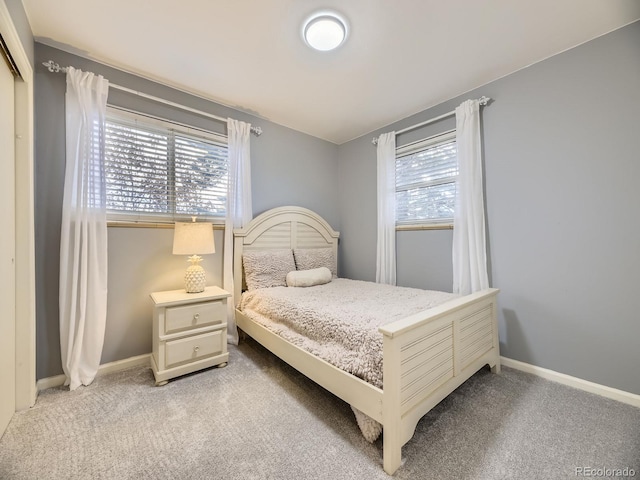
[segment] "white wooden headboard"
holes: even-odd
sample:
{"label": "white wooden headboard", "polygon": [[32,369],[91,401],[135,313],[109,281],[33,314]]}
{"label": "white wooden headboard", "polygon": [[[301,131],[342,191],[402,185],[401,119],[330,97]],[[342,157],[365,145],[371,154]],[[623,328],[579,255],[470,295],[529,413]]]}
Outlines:
{"label": "white wooden headboard", "polygon": [[293,206],[285,206],[269,210],[256,217],[244,228],[234,230],[234,302],[238,305],[244,282],[242,262],[242,255],[245,250],[259,250],[292,248],[333,248],[337,271],[338,246],[339,232],[334,231],[331,227],[321,216],[306,208]]}

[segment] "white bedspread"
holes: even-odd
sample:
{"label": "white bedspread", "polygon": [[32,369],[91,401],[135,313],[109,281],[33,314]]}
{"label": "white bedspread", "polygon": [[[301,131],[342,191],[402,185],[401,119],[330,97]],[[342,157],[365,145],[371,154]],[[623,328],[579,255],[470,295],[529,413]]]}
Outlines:
{"label": "white bedspread", "polygon": [[368,282],[337,278],[327,284],[304,288],[280,287],[258,289],[244,293],[241,300],[240,309],[246,316],[296,345],[347,372],[359,377],[377,387],[382,388],[382,334],[378,332],[378,327],[443,303],[457,296],[449,293],[392,286]]}

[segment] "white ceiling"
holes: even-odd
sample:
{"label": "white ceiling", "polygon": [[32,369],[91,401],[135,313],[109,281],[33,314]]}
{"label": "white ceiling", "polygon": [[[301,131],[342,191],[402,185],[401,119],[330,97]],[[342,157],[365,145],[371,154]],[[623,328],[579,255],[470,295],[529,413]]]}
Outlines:
{"label": "white ceiling", "polygon": [[[339,144],[389,124],[634,21],[640,18],[640,0],[227,0],[22,0],[35,36],[37,40],[225,104],[306,133]],[[348,18],[351,32],[346,43],[335,52],[316,52],[308,48],[300,38],[301,23],[319,7],[335,9]]]}

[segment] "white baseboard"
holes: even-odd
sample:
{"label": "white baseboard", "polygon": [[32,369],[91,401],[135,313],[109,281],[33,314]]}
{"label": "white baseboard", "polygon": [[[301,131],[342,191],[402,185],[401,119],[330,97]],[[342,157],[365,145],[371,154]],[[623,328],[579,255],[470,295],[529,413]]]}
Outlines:
{"label": "white baseboard", "polygon": [[[100,365],[96,377],[138,366],[146,366],[150,365],[150,360],[151,354],[145,354]],[[36,384],[37,390],[39,392],[46,389],[64,385],[65,379],[66,379],[65,375],[56,375],[58,376],[49,377],[38,380]]]}
{"label": "white baseboard", "polygon": [[504,357],[501,357],[501,364],[507,367],[510,367],[525,372],[559,383],[588,392],[612,399],[640,408],[640,395],[613,388],[547,369]]}
{"label": "white baseboard", "polygon": [[37,380],[36,384],[36,388],[37,392],[39,392],[47,389],[56,387],[64,385],[64,383],[66,378],[64,374],[51,377],[49,377]]}
{"label": "white baseboard", "polygon": [[141,366],[150,366],[150,360],[151,354],[144,354],[125,359],[112,362],[100,365],[98,372],[98,376],[123,370],[134,367]]}

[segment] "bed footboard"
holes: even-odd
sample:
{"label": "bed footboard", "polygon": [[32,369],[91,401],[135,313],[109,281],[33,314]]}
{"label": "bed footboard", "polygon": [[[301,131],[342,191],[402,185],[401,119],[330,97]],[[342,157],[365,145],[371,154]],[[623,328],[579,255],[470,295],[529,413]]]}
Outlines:
{"label": "bed footboard", "polygon": [[383,373],[384,377],[383,402],[384,470],[392,475],[401,463],[401,447],[412,437],[419,419],[487,363],[495,373],[500,371],[496,302],[497,289],[487,289],[455,300],[380,328],[383,337]]}

